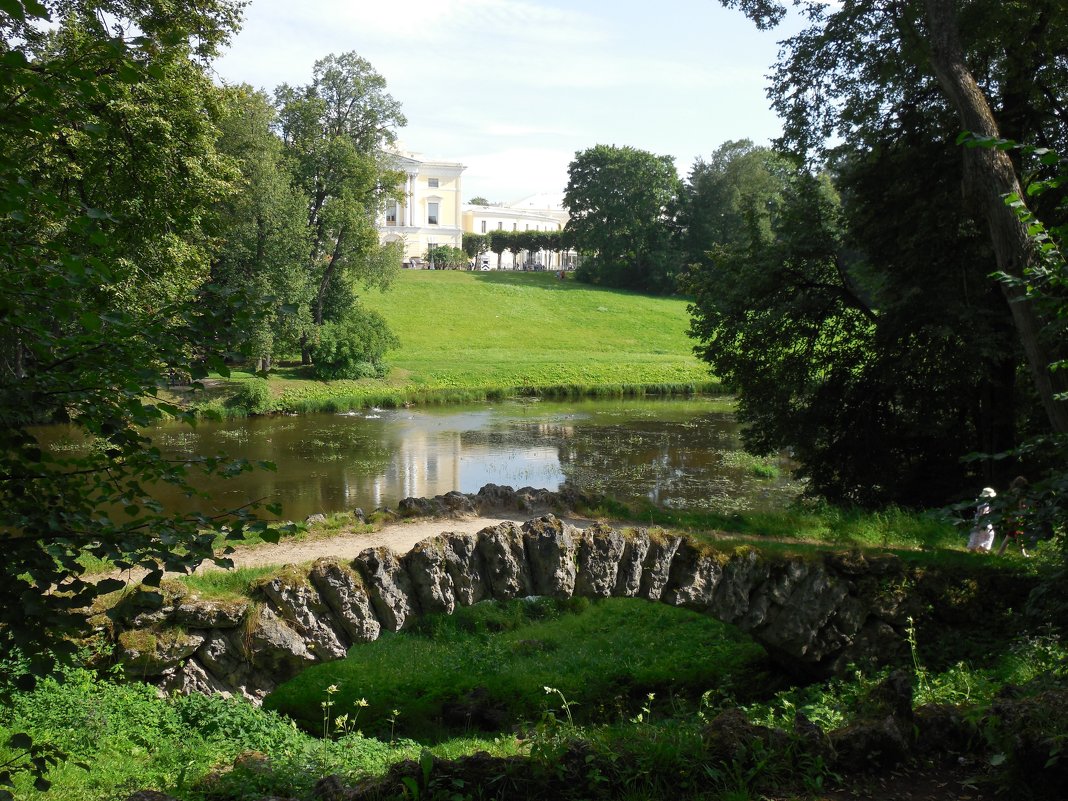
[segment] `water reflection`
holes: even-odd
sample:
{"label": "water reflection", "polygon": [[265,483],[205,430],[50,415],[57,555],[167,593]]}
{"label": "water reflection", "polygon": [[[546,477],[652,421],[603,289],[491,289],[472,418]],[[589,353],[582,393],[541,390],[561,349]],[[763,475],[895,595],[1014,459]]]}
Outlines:
{"label": "water reflection", "polygon": [[[262,499],[282,503],[284,516],[297,520],[311,513],[391,506],[406,496],[434,496],[454,489],[473,493],[486,483],[559,489],[565,482],[585,491],[606,493],[630,502],[644,498],[661,505],[729,511],[744,508],[781,506],[797,492],[785,469],[778,477],[757,476],[752,461],[740,453],[737,424],[723,400],[700,399],[683,401],[641,401],[515,402],[461,408],[392,410],[200,423],[194,430],[173,423],[155,430],[156,445],[175,457],[218,454],[275,462],[277,471],[257,471],[211,485],[213,500],[200,504],[203,511],[215,511]],[[189,506],[189,500],[160,493],[160,501],[172,506]],[[56,444],[65,434],[58,426],[47,433]]]}

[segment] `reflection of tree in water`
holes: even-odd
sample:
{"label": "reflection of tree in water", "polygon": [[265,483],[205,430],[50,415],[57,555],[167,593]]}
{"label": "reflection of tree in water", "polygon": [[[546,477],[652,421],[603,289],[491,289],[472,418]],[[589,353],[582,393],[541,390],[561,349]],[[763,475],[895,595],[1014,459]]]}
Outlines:
{"label": "reflection of tree in water", "polygon": [[[282,502],[284,518],[299,519],[316,512],[393,505],[406,495],[430,496],[456,489],[471,492],[488,482],[556,489],[564,482],[586,492],[603,493],[631,503],[648,500],[658,505],[729,512],[761,505],[782,507],[796,487],[784,478],[761,478],[753,473],[757,462],[739,451],[738,427],[729,412],[695,412],[693,405],[662,403],[590,403],[549,409],[542,405],[530,410],[468,410],[439,415],[414,412],[371,412],[291,418],[259,418],[203,423],[192,431],[163,426],[154,432],[162,449],[176,459],[224,452],[234,457],[275,462],[277,470],[246,473],[215,489],[217,498],[204,504],[204,512],[261,498]],[[200,502],[196,499],[174,498],[188,509]]]}
{"label": "reflection of tree in water", "polygon": [[626,501],[646,500],[661,506],[731,512],[764,505],[780,505],[796,492],[796,486],[786,478],[761,478],[753,474],[751,457],[736,458],[741,446],[736,423],[729,414],[708,414],[686,421],[639,421],[613,425],[584,427],[560,446],[561,468],[569,484],[582,491],[603,494]]}

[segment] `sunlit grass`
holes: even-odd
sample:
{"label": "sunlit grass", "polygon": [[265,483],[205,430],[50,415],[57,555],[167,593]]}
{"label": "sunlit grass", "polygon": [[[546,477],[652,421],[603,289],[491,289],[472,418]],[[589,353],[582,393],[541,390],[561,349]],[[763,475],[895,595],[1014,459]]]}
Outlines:
{"label": "sunlit grass", "polygon": [[[717,390],[719,385],[693,353],[688,335],[687,300],[599,288],[555,278],[551,273],[477,273],[441,271],[403,271],[392,290],[366,292],[360,301],[383,315],[402,343],[400,348],[385,355],[390,371],[386,378],[325,382],[309,379],[299,367],[276,369],[269,381],[276,411],[337,411],[370,406],[395,407],[405,404],[454,403],[499,399],[518,394],[535,394],[546,397],[621,396],[652,394],[683,395]],[[236,412],[224,402],[249,375],[235,372],[230,381],[213,386],[201,398],[201,407],[224,414]]]}
{"label": "sunlit grass", "polygon": [[[454,613],[422,620],[417,631],[383,636],[374,642],[355,646],[345,660],[313,667],[275,691],[266,701],[268,707],[283,711],[313,731],[323,726],[323,701],[331,703],[329,715],[358,715],[358,726],[378,736],[389,736],[394,729],[410,737],[437,739],[480,724],[479,710],[491,710],[505,727],[537,721],[547,710],[559,708],[565,696],[576,721],[609,722],[630,719],[653,692],[656,708],[692,704],[707,688],[732,686],[740,692],[751,691],[764,650],[731,627],[699,614],[634,599],[540,601],[486,602]],[[449,705],[474,708],[474,723],[464,718],[464,712],[445,713]]]}

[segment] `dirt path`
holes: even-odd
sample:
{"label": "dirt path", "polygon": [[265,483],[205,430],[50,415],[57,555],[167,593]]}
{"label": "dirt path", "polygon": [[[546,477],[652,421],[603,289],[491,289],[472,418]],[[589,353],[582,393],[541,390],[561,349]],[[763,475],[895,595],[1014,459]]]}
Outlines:
{"label": "dirt path", "polygon": [[[535,516],[514,514],[455,519],[417,519],[390,524],[373,533],[341,534],[302,540],[284,540],[276,544],[265,543],[254,546],[238,546],[230,557],[236,567],[252,567],[304,563],[324,557],[350,559],[366,548],[384,546],[399,554],[405,553],[421,540],[445,532],[458,532],[472,534],[505,521],[524,522]],[[585,518],[563,517],[565,521],[583,529],[594,521]],[[199,567],[198,571],[221,569],[209,563]]]}

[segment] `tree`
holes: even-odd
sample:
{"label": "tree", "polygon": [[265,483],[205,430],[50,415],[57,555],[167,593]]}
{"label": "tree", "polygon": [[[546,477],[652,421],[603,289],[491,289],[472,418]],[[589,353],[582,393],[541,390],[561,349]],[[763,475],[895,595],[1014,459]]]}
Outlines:
{"label": "tree", "polygon": [[783,190],[795,168],[788,158],[768,148],[756,147],[749,139],[723,143],[707,162],[700,159],[694,164],[680,194],[679,213],[680,245],[685,262],[689,264],[709,264],[709,252],[716,248],[745,248],[769,240],[772,211],[781,204]]}
{"label": "tree", "polygon": [[467,201],[471,205],[477,205],[486,206],[490,205],[489,201],[485,198],[481,196],[476,196]]}
{"label": "tree", "polygon": [[489,247],[491,251],[497,255],[497,269],[501,270],[501,259],[504,251],[508,249],[509,243],[509,238],[508,234],[502,230],[493,230],[488,235]]}
{"label": "tree", "polygon": [[[214,296],[224,299],[241,289],[251,290],[256,296],[272,299],[270,312],[259,316],[253,329],[242,331],[259,369],[267,370],[278,353],[294,353],[299,347],[302,320],[309,317],[314,289],[305,263],[310,245],[304,200],[290,182],[282,161],[282,143],[270,130],[276,113],[268,97],[246,86],[224,88],[219,123],[218,150],[235,160],[241,176],[234,191],[216,205],[212,221],[215,243],[211,272],[212,285],[225,291]],[[235,332],[236,327],[230,324],[220,333]],[[218,311],[224,318],[230,313],[225,306]]]}
{"label": "tree", "polygon": [[791,448],[814,492],[835,500],[862,504],[941,504],[967,493],[969,484],[1008,479],[993,472],[1020,469],[1008,462],[961,463],[960,456],[973,451],[996,452],[1013,447],[1021,405],[1014,379],[1021,357],[1012,335],[1012,319],[987,275],[995,263],[989,246],[961,207],[953,205],[961,175],[943,165],[953,146],[930,135],[942,122],[922,113],[903,123],[908,135],[862,154],[842,153],[834,163],[835,184],[797,172],[783,156],[728,144],[708,163],[698,162],[684,196],[682,220],[688,224],[696,209],[703,232],[688,280],[694,296],[692,333],[700,339],[699,353],[739,395],[746,445],[761,454]]}
{"label": "tree", "polygon": [[487,234],[481,234],[464,232],[462,235],[462,249],[469,258],[477,260],[479,256],[489,250],[489,238]]}
{"label": "tree", "polygon": [[567,227],[584,260],[577,274],[579,280],[611,286],[660,292],[674,292],[677,261],[672,245],[672,221],[680,182],[670,156],[658,156],[633,148],[600,145],[578,153],[569,166],[569,179],[563,202],[572,215]]}
{"label": "tree", "polygon": [[467,254],[460,248],[445,244],[430,245],[424,255],[424,259],[439,269],[459,269],[467,266],[468,260]]}
{"label": "tree", "polygon": [[[957,127],[988,137],[1007,136],[1023,143],[1058,147],[1068,132],[1057,98],[1068,88],[1068,65],[1062,56],[1068,33],[1060,2],[1047,0],[1022,5],[985,1],[968,4],[959,18],[954,0],[931,0],[897,3],[863,0],[836,7],[808,0],[802,4],[810,27],[785,42],[771,89],[773,104],[786,121],[784,143],[807,155],[819,151],[833,132],[849,147],[860,147],[896,130],[898,117],[913,108],[951,107],[957,113]],[[984,219],[1000,272],[1019,278],[1035,265],[1037,256],[1026,230],[1001,201],[1008,193],[1023,197],[1019,166],[1002,150],[966,150],[963,186],[968,207]],[[1001,284],[1051,431],[1068,432],[1068,377],[1049,370],[1064,344],[1050,343],[1042,332],[1049,323],[1015,284]],[[773,0],[721,0],[724,6],[740,8],[764,29],[781,20],[786,8]]]}
{"label": "tree", "polygon": [[385,91],[385,81],[366,61],[352,52],[325,58],[315,63],[311,85],[294,88],[284,84],[274,91],[278,117],[277,126],[295,185],[305,198],[310,246],[307,265],[314,288],[310,313],[302,339],[303,359],[309,364],[317,327],[325,323],[329,294],[349,279],[385,289],[400,269],[400,260],[387,262],[382,256],[396,251],[380,247],[374,220],[388,198],[397,198],[402,174],[390,168],[383,149],[395,142],[397,128],[406,124],[398,103]]}
{"label": "tree", "polygon": [[[109,2],[106,17],[96,3],[19,4],[20,20],[4,17],[0,85],[0,302],[4,323],[0,346],[0,535],[5,553],[0,584],[0,651],[7,658],[15,648],[34,659],[35,670],[45,669],[52,654],[69,653],[74,646],[63,637],[85,620],[77,611],[123,582],[85,580],[84,556],[106,559],[119,568],[146,567],[148,584],[158,583],[163,570],[185,571],[213,555],[214,538],[227,528],[231,537],[241,537],[248,515],[205,516],[162,507],[153,497],[154,486],[166,482],[188,490],[191,471],[221,476],[248,466],[214,459],[168,462],[153,445],[147,427],[167,413],[189,420],[187,412],[155,399],[172,370],[203,376],[208,368],[226,370],[214,338],[223,322],[202,298],[211,244],[200,223],[229,192],[236,169],[215,151],[216,92],[200,64],[227,40],[239,14],[236,3],[210,2],[172,5],[166,15],[133,3]],[[33,425],[58,418],[68,419],[90,446],[83,450],[52,452],[38,444]],[[137,30],[136,39],[121,39],[124,30]],[[40,25],[51,11],[57,26]]]}

